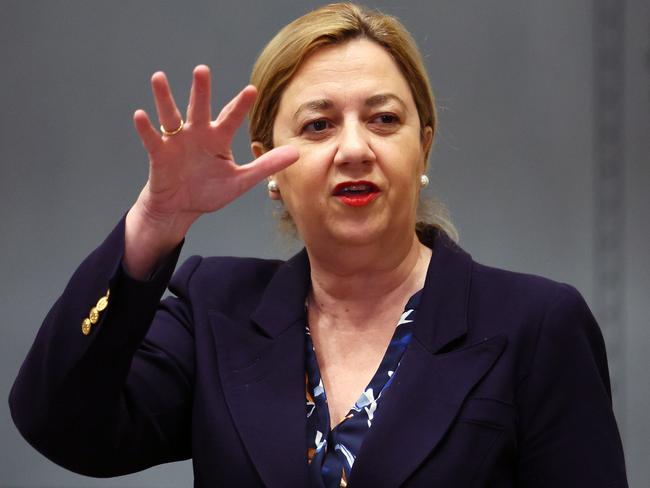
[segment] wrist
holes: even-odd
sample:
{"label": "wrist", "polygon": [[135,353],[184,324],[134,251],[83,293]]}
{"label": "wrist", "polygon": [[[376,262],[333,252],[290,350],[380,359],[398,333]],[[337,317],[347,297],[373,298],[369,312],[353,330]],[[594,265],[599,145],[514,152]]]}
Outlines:
{"label": "wrist", "polygon": [[137,240],[144,240],[147,244],[155,249],[158,248],[165,249],[175,247],[185,236],[194,220],[180,213],[170,214],[153,211],[143,200],[141,196],[131,208],[127,214],[126,219],[127,232],[133,236],[137,236]]}
{"label": "wrist", "polygon": [[123,264],[127,272],[134,278],[146,281],[156,268],[176,247],[183,240],[189,226],[183,225],[176,219],[151,218],[137,201],[127,214],[125,221],[125,244]]}

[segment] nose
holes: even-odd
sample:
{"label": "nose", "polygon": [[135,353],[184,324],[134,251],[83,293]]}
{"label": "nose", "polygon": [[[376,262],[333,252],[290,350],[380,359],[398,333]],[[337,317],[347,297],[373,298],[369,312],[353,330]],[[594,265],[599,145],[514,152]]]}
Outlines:
{"label": "nose", "polygon": [[338,144],[336,153],[334,159],[334,163],[338,165],[348,164],[352,165],[359,164],[369,164],[375,161],[375,155],[371,146],[370,134],[362,123],[355,121],[346,121],[340,129],[338,136]]}

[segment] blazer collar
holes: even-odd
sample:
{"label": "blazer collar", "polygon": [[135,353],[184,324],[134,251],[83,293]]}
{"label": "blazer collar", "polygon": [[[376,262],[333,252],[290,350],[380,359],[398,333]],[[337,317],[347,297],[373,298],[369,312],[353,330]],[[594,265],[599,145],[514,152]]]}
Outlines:
{"label": "blazer collar", "polygon": [[[437,232],[433,241],[424,243],[432,247],[432,256],[428,269],[418,316],[424,318],[417,321],[414,334],[431,353],[438,353],[467,332],[467,311],[472,265],[472,258],[442,232]],[[304,304],[310,285],[310,267],[307,252],[303,250],[281,265],[271,280],[257,308],[250,317],[264,332],[269,338],[275,338],[304,315]]]}
{"label": "blazer collar", "polygon": [[251,318],[264,332],[270,338],[276,338],[305,314],[305,301],[310,285],[310,267],[307,252],[303,249],[289,260],[282,264],[273,276],[266,289],[256,310],[252,313]]}
{"label": "blazer collar", "polygon": [[430,353],[438,353],[466,334],[468,329],[468,306],[472,267],[472,260],[470,255],[463,250],[456,244],[443,232],[438,232],[431,243],[432,255],[425,281],[422,298],[418,310],[414,334]]}

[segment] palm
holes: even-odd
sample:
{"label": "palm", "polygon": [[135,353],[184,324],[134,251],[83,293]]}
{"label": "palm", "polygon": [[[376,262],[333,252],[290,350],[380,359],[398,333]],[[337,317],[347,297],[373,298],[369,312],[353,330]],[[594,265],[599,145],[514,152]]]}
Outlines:
{"label": "palm", "polygon": [[201,213],[212,212],[224,206],[243,192],[240,169],[236,164],[229,148],[218,147],[221,139],[219,129],[215,127],[201,128],[192,128],[183,129],[184,134],[166,138],[159,150],[150,156],[151,172],[148,184],[151,197],[160,211],[167,212],[181,211]]}
{"label": "palm", "polygon": [[[188,220],[188,226],[201,214],[217,210],[228,204],[262,179],[282,169],[297,160],[297,152],[292,148],[284,147],[270,151],[251,163],[241,166],[237,165],[232,154],[231,145],[234,133],[241,124],[256,95],[255,87],[246,87],[223,109],[216,120],[211,120],[210,101],[210,77],[208,67],[200,66],[195,69],[186,122],[178,133],[171,135],[160,135],[154,128],[145,111],[137,111],[134,117],[136,128],[149,155],[150,168],[149,179],[141,197],[148,212],[156,218],[170,219],[181,217]],[[152,78],[152,87],[161,124],[168,132],[178,128],[182,120],[173,98],[164,74],[156,73]]]}

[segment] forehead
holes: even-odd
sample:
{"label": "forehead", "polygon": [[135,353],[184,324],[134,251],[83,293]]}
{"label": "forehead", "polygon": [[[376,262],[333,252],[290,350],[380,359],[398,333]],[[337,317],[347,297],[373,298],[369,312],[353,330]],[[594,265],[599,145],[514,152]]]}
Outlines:
{"label": "forehead", "polygon": [[408,105],[415,106],[409,85],[392,56],[380,45],[372,41],[362,38],[351,40],[341,44],[331,45],[318,49],[305,60],[294,75],[282,94],[279,110],[279,115],[297,106],[310,99],[324,98],[331,99],[336,103],[368,98],[379,93],[392,93],[400,97]]}

